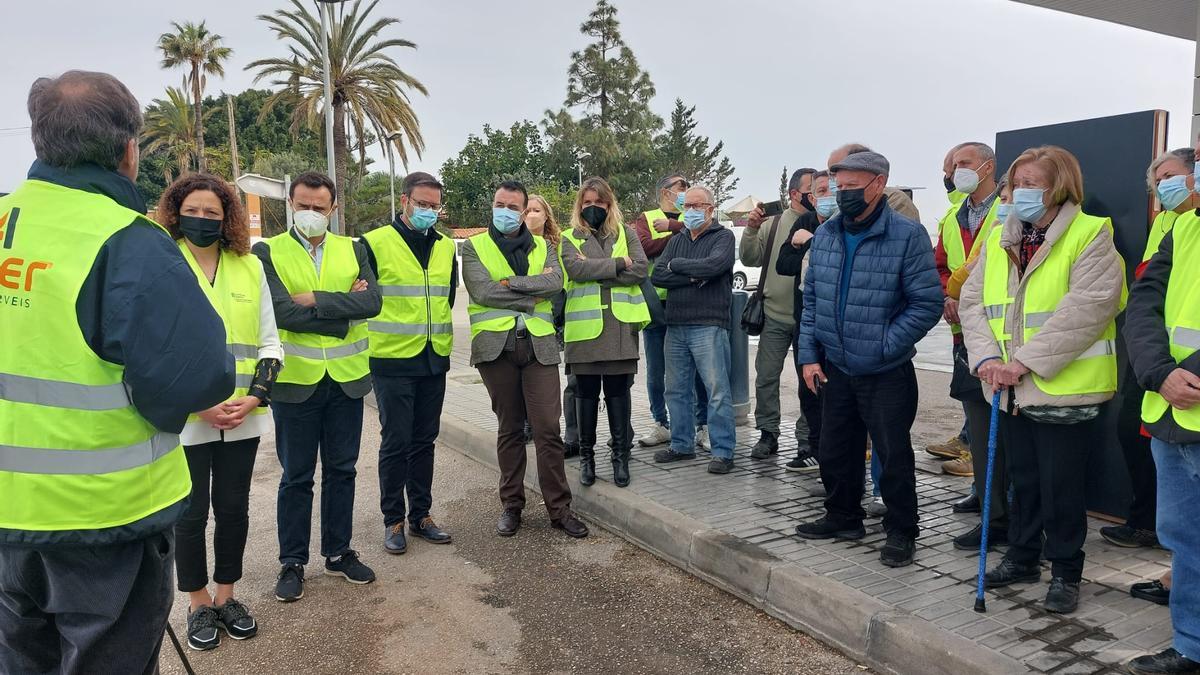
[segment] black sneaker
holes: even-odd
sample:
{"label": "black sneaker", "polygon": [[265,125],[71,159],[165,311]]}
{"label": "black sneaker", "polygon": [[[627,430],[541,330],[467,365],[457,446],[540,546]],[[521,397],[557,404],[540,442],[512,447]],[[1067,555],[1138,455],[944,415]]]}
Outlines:
{"label": "black sneaker", "polygon": [[794,459],[785,464],[785,469],[792,472],[805,473],[819,471],[820,467],[819,463],[815,455],[809,451],[805,450],[801,450]]}
{"label": "black sneaker", "polygon": [[1136,675],[1200,675],[1200,663],[1192,660],[1182,655],[1174,647],[1155,654],[1138,657],[1127,664],[1128,670]]}
{"label": "black sneaker", "polygon": [[279,574],[275,591],[275,598],[282,602],[293,602],[303,598],[304,572],[303,564],[284,564]]}
{"label": "black sneaker", "polygon": [[695,459],[696,453],[679,453],[671,449],[655,451],[653,458],[656,463],[666,463],[686,460]]}
{"label": "black sneaker", "polygon": [[862,539],[865,535],[865,530],[861,523],[837,523],[824,516],[815,521],[798,525],[795,529],[796,534],[802,538],[818,540],[823,539],[846,540],[855,540]]}
{"label": "black sneaker", "polygon": [[368,584],[376,580],[375,573],[358,559],[358,555],[355,551],[350,550],[337,557],[326,559],[324,573],[329,576],[342,576],[348,581],[355,584]]}
{"label": "black sneaker", "polygon": [[202,606],[187,616],[187,643],[190,649],[198,651],[212,650],[220,645],[220,637],[218,629],[218,613],[212,606]]}
{"label": "black sneaker", "polygon": [[[977,525],[969,531],[953,539],[954,549],[968,551],[978,551],[982,542],[982,525]],[[988,550],[994,550],[998,547],[1004,547],[1008,545],[1007,535],[1007,526],[993,525],[989,531]]]}
{"label": "black sneaker", "polygon": [[957,501],[952,503],[952,512],[960,514],[973,513],[977,513],[981,512],[981,506],[979,498],[976,495],[970,494],[965,497]]}
{"label": "black sneaker", "polygon": [[257,633],[257,625],[255,620],[250,614],[247,607],[239,601],[231,598],[223,605],[217,609],[219,627],[225,630],[230,637],[236,640],[242,640],[254,637]]}
{"label": "black sneaker", "polygon": [[894,568],[907,566],[913,563],[915,552],[915,539],[899,532],[892,532],[887,535],[887,540],[880,553],[880,561],[883,565]]}
{"label": "black sneaker", "polygon": [[1154,531],[1149,530],[1137,529],[1125,524],[1125,525],[1102,527],[1099,531],[1101,536],[1110,543],[1123,548],[1154,548],[1159,546],[1159,541]]}
{"label": "black sneaker", "polygon": [[1043,604],[1044,609],[1049,612],[1060,614],[1070,614],[1076,610],[1079,598],[1079,582],[1066,582],[1062,577],[1053,577],[1050,582],[1049,589]]}
{"label": "black sneaker", "polygon": [[732,459],[714,458],[709,463],[707,467],[707,472],[711,474],[728,474],[734,469],[734,463]]}
{"label": "black sneaker", "polygon": [[1040,580],[1041,574],[1041,568],[1036,564],[1027,566],[1019,564],[1006,557],[1001,560],[997,567],[986,573],[984,579],[986,588],[995,588],[1007,586],[1016,583],[1034,583]]}
{"label": "black sneaker", "polygon": [[770,431],[762,430],[760,438],[751,451],[751,458],[756,459],[765,459],[778,452],[778,436]]}
{"label": "black sneaker", "polygon": [[1140,599],[1148,601],[1156,604],[1165,606],[1169,605],[1170,589],[1166,588],[1160,580],[1155,580],[1148,582],[1140,582],[1132,585],[1130,591],[1131,596]]}

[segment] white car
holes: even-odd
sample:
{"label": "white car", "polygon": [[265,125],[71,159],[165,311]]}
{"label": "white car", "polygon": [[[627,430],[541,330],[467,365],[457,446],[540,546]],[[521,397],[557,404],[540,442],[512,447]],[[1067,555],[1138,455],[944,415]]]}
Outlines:
{"label": "white car", "polygon": [[734,290],[753,289],[758,285],[761,271],[761,267],[749,267],[742,264],[739,253],[740,249],[741,238],[744,231],[743,227],[730,226],[735,236],[735,261],[733,271],[733,280],[732,285]]}

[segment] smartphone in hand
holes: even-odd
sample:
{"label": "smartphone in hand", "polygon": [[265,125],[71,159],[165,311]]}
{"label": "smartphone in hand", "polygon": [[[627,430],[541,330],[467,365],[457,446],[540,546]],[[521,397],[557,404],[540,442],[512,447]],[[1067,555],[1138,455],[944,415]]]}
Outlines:
{"label": "smartphone in hand", "polygon": [[762,203],[758,205],[766,217],[771,217],[776,216],[781,214],[783,210],[783,206],[782,201],[778,200],[772,202]]}

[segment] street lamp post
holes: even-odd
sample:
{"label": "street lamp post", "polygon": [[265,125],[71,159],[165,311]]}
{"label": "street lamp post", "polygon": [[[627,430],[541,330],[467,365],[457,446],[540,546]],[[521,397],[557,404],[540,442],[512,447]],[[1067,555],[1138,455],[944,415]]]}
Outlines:
{"label": "street lamp post", "polygon": [[[323,65],[326,155],[328,168],[328,174],[332,180],[337,181],[335,152],[334,145],[334,129],[331,75],[331,65],[329,47],[330,38],[326,13],[326,5],[339,4],[345,0],[318,0],[318,10],[320,14],[321,37]],[[331,217],[331,229],[336,233],[341,234],[341,225],[335,210]]]}
{"label": "street lamp post", "polygon": [[578,175],[578,186],[582,188],[582,160],[592,157],[591,153],[579,148],[576,152]]}
{"label": "street lamp post", "polygon": [[384,142],[389,164],[389,184],[391,211],[391,219],[394,224],[396,217],[396,202],[394,186],[395,178],[393,149],[392,144],[394,140],[402,136],[402,131],[389,131],[385,137]]}

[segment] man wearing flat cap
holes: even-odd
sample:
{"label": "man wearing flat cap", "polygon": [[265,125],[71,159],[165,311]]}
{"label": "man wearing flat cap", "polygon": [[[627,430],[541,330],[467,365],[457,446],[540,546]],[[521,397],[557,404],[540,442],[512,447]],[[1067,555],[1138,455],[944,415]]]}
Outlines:
{"label": "man wearing flat cap", "polygon": [[797,536],[810,539],[859,539],[863,537],[864,448],[868,433],[882,462],[881,492],[887,511],[882,523],[888,537],[880,556],[883,565],[898,567],[912,564],[918,527],[914,458],[909,434],[917,412],[918,390],[913,363],[916,343],[941,319],[943,299],[930,238],[923,226],[892,209],[884,192],[890,169],[887,159],[874,151],[850,153],[829,168],[837,182],[838,213],[821,225],[811,242],[810,265],[805,281],[798,350],[805,387],[824,392],[822,436],[819,452],[821,477],[827,491],[824,517],[796,527]]}

